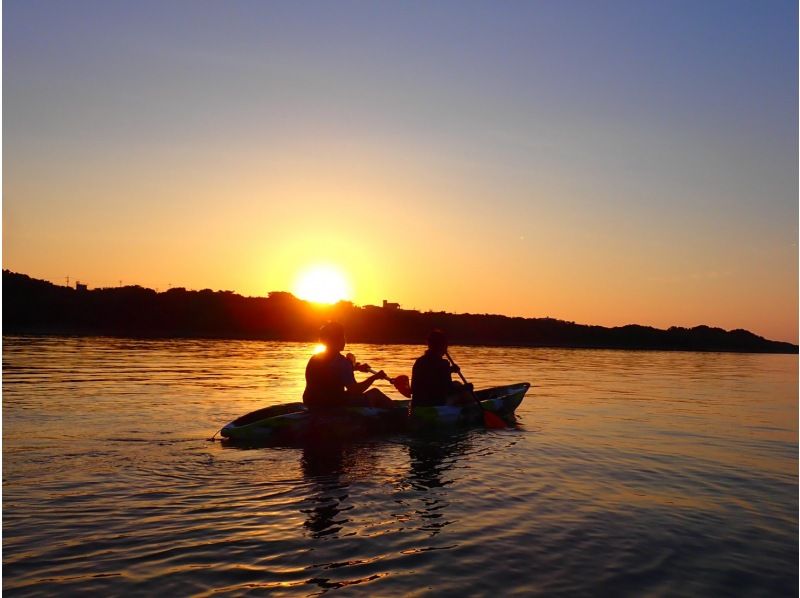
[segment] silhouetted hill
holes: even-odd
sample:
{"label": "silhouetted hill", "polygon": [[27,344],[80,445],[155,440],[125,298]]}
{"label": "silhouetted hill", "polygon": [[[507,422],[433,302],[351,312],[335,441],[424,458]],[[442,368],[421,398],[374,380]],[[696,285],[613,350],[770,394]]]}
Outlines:
{"label": "silhouetted hill", "polygon": [[429,331],[436,326],[445,329],[453,344],[714,351],[798,353],[798,345],[768,340],[745,330],[728,331],[703,325],[690,329],[674,327],[665,330],[636,325],[611,328],[578,324],[549,318],[530,318],[389,309],[372,306],[359,307],[348,302],[322,307],[303,301],[286,292],[273,292],[267,297],[244,297],[229,291],[188,291],[179,287],[161,293],[138,286],[88,290],[77,290],[3,270],[3,333],[103,335],[142,337],[179,337],[234,338],[313,341],[322,322],[334,318],[346,326],[349,340],[354,342],[423,344]]}

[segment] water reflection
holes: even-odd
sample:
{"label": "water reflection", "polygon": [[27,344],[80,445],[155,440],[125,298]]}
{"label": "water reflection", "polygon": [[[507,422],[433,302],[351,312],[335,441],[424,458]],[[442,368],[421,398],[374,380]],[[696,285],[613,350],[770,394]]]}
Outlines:
{"label": "water reflection", "polygon": [[308,509],[300,509],[307,516],[303,526],[313,538],[338,535],[342,528],[349,520],[345,517],[340,517],[341,513],[351,510],[353,506],[342,506],[349,496],[348,490],[349,484],[343,477],[345,469],[345,446],[340,443],[310,443],[302,448],[301,467],[304,478],[310,485],[310,502],[315,505]]}
{"label": "water reflection", "polygon": [[[521,595],[797,595],[797,356],[459,348],[459,363],[477,388],[529,379],[538,385],[519,408],[529,433],[470,431],[452,437],[428,438],[389,435],[352,445],[221,450],[228,445],[204,442],[218,426],[256,408],[298,400],[309,347],[302,344],[214,341],[182,342],[5,337],[3,347],[4,590],[15,595],[217,595],[275,594],[297,596],[334,591],[348,595],[488,595],[494,592]],[[418,346],[365,347],[352,348],[392,373],[406,371],[418,353]]]}
{"label": "water reflection", "polygon": [[415,502],[408,518],[417,524],[416,529],[431,538],[437,535],[454,522],[452,514],[446,511],[451,504],[449,486],[453,484],[455,477],[450,475],[461,457],[470,451],[469,433],[461,433],[449,435],[425,435],[408,438],[408,472],[405,482],[414,492]]}
{"label": "water reflection", "polygon": [[[380,484],[386,473],[385,468],[396,471],[400,477],[397,486],[400,496],[395,502],[403,507],[402,512],[391,515],[402,529],[417,529],[432,538],[454,521],[447,511],[450,505],[449,488],[457,478],[453,471],[459,462],[471,449],[470,432],[464,431],[450,435],[420,435],[399,437],[388,443],[357,444],[342,442],[310,443],[302,447],[300,455],[300,468],[307,487],[306,499],[300,511],[305,515],[304,528],[310,537],[317,539],[353,535],[357,527],[370,524],[364,521],[354,522],[357,515],[352,514],[355,505],[349,503],[352,483]],[[388,455],[393,448],[404,448],[400,462]],[[373,513],[377,518],[380,508],[376,508]],[[349,524],[353,529],[344,533]],[[381,459],[387,461],[382,466]]]}

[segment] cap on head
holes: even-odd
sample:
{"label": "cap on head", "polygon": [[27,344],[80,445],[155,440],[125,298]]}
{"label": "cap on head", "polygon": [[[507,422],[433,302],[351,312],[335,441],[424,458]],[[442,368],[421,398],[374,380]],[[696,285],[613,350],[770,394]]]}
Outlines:
{"label": "cap on head", "polygon": [[339,322],[328,322],[320,328],[319,337],[320,342],[327,347],[335,347],[340,344],[343,349],[345,338],[344,328]]}
{"label": "cap on head", "polygon": [[447,350],[448,346],[447,338],[443,330],[437,328],[431,331],[428,337],[428,347],[433,351],[443,353]]}

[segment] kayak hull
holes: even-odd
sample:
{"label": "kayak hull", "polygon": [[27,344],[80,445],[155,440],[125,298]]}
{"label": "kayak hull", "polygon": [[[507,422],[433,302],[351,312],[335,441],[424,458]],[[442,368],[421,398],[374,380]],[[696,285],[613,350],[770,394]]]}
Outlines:
{"label": "kayak hull", "polygon": [[480,390],[474,392],[480,402],[480,408],[475,402],[457,406],[415,407],[411,413],[412,425],[433,426],[471,425],[481,424],[483,420],[483,411],[489,411],[504,419],[511,419],[515,411],[522,401],[530,385],[528,382],[511,385]]}
{"label": "kayak hull", "polygon": [[224,426],[220,432],[223,437],[232,441],[247,442],[294,442],[319,439],[335,439],[344,440],[367,435],[402,432],[420,428],[448,427],[480,424],[483,418],[482,409],[490,411],[505,419],[512,420],[514,412],[523,399],[530,385],[526,382],[512,385],[475,391],[482,408],[475,403],[458,406],[416,407],[410,410],[410,400],[395,400],[393,408],[351,407],[322,412],[311,412],[301,403],[292,403],[270,406],[245,415]]}

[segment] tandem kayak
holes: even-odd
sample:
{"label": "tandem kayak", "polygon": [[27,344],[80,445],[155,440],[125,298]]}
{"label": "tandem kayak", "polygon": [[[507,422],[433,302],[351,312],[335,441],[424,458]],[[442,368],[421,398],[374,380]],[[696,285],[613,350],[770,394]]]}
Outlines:
{"label": "tandem kayak", "polygon": [[529,382],[479,390],[475,393],[481,404],[481,409],[474,403],[456,406],[416,407],[410,410],[410,400],[396,400],[391,408],[361,407],[350,407],[322,412],[311,412],[300,402],[270,406],[247,414],[225,425],[220,431],[223,437],[232,441],[257,442],[294,442],[318,438],[335,438],[344,440],[355,436],[381,433],[402,432],[422,428],[440,428],[481,424],[484,410],[489,411],[508,421],[512,421],[516,410],[530,386]]}

